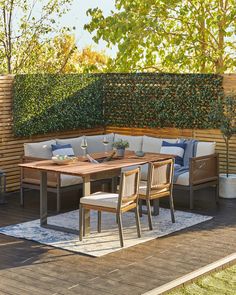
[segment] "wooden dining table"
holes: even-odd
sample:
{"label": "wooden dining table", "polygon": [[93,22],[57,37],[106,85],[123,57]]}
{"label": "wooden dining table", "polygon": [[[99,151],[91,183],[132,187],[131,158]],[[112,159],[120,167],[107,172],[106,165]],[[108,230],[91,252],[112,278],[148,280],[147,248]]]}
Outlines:
{"label": "wooden dining table", "polygon": [[[91,181],[105,179],[112,179],[112,192],[117,192],[117,177],[122,173],[120,169],[138,165],[143,165],[147,163],[169,159],[174,157],[172,155],[152,153],[147,153],[142,157],[136,156],[134,152],[126,151],[124,158],[113,157],[110,161],[105,161],[97,164],[89,162],[87,158],[79,157],[72,162],[66,165],[59,165],[50,160],[44,160],[21,164],[18,166],[38,170],[40,173],[40,226],[65,232],[78,234],[79,232],[76,230],[48,223],[47,196],[47,173],[51,172],[70,175],[79,176],[83,178],[83,196],[90,195],[91,189]],[[90,211],[86,209],[85,216],[85,227],[86,233],[90,233]],[[90,155],[95,159],[98,160],[106,159],[109,155],[106,153],[98,153]]]}

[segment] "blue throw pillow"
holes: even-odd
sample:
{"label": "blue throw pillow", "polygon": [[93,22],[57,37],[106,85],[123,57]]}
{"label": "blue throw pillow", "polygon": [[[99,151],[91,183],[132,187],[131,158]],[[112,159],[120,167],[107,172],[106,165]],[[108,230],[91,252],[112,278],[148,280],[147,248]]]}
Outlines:
{"label": "blue throw pillow", "polygon": [[65,156],[75,156],[73,149],[71,145],[72,144],[63,144],[65,145],[57,144],[53,144],[51,145],[52,149],[52,152],[53,156],[58,156],[56,155]]}
{"label": "blue throw pillow", "polygon": [[175,159],[175,164],[177,164],[183,166],[183,161],[186,144],[184,143],[171,143],[164,141],[162,142],[162,146],[160,152],[160,153],[165,154],[171,154],[176,156]]}

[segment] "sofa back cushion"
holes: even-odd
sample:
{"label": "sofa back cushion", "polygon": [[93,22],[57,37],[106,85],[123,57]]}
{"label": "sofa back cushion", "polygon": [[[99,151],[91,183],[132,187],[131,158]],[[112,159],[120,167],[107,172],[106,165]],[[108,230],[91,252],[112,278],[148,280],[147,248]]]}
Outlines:
{"label": "sofa back cushion", "polygon": [[25,143],[24,146],[24,154],[25,156],[41,158],[46,159],[51,159],[52,155],[52,150],[51,145],[56,144],[56,140],[48,140],[50,141],[46,141],[34,143]]}
{"label": "sofa back cushion", "polygon": [[53,143],[52,148],[52,155],[55,156],[75,156],[74,152],[72,148],[71,144],[63,144],[65,145],[58,144],[54,145]]}
{"label": "sofa back cushion", "polygon": [[81,148],[81,144],[83,137],[81,136],[82,137],[70,138],[62,139],[58,139],[56,140],[57,144],[63,145],[68,144],[70,144],[71,145],[74,152],[74,155],[77,156],[82,156],[84,154],[82,149]]}
{"label": "sofa back cushion", "polygon": [[164,141],[162,142],[162,146],[160,152],[160,153],[165,154],[171,154],[176,156],[175,159],[175,164],[181,165],[182,167],[183,163],[183,159],[186,145],[185,143],[171,143]]}
{"label": "sofa back cushion", "polygon": [[198,142],[197,145],[196,153],[196,157],[205,156],[210,155],[215,153],[215,149],[216,143],[214,142]]}
{"label": "sofa back cushion", "polygon": [[143,141],[142,150],[145,154],[146,152],[155,153],[160,153],[161,148],[162,144],[163,140],[164,141],[172,143],[175,143],[176,141],[176,139],[166,139],[155,137],[151,137],[144,135],[143,137]]}
{"label": "sofa back cushion", "polygon": [[105,147],[103,143],[104,136],[106,136],[106,140],[110,143],[107,144],[106,151],[111,151],[112,149],[112,145],[114,141],[114,134],[112,133],[103,135],[98,135],[88,136],[86,137],[88,146],[87,148],[87,152],[90,154],[92,153],[103,152],[105,151]]}
{"label": "sofa back cushion", "polygon": [[118,134],[115,134],[114,142],[115,140],[115,142],[121,140],[121,139],[129,142],[129,148],[127,148],[127,150],[136,151],[140,151],[142,150],[143,136],[134,136]]}

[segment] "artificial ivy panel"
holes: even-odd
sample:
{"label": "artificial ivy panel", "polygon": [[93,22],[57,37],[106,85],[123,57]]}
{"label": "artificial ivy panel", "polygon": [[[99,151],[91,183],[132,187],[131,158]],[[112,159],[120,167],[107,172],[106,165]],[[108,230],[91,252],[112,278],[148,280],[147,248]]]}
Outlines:
{"label": "artificial ivy panel", "polygon": [[14,133],[18,136],[27,136],[65,130],[69,130],[79,128],[91,128],[104,125],[103,104],[101,87],[102,87],[100,75],[83,75],[79,74],[55,75],[48,74],[44,75],[16,75],[14,83],[14,97],[13,104],[14,126]]}
{"label": "artificial ivy panel", "polygon": [[104,74],[28,75],[16,75],[14,83],[14,102],[13,106],[14,126],[14,131],[17,136],[24,136],[80,128],[91,128],[105,125],[125,127],[165,127],[188,128],[217,128],[217,122],[210,120],[211,106],[215,101],[223,96],[222,77],[214,74],[167,74],[145,73],[129,74],[109,73]]}

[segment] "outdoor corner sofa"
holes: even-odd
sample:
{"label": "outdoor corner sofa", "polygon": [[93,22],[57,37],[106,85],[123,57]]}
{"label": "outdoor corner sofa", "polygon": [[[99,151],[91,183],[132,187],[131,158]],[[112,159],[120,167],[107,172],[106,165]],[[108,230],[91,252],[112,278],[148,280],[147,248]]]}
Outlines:
{"label": "outdoor corner sofa", "polygon": [[[218,169],[219,165],[218,160],[218,156],[215,152],[215,142],[198,142],[196,149],[196,157],[190,158],[189,171],[179,175],[174,185],[174,189],[183,189],[189,191],[190,203],[190,209],[193,209],[194,205],[194,191],[201,188],[209,186],[214,186],[216,190],[216,201],[218,201],[219,181],[219,173]],[[75,155],[84,155],[81,147],[82,135],[81,137],[61,139],[53,139],[48,141],[33,143],[26,143],[24,146],[24,154],[23,161],[26,162],[45,159],[51,159],[52,155],[51,146],[53,144],[71,144],[74,151]],[[168,139],[145,136],[136,136],[117,134],[105,134],[109,142],[107,150],[112,150],[112,143],[120,139],[129,141],[129,146],[128,150],[135,151],[139,151],[155,153],[159,153],[160,151],[163,140],[171,143],[175,143],[177,139]],[[48,191],[55,192],[57,196],[57,211],[60,212],[60,203],[61,193],[70,190],[77,190],[82,188],[82,178],[77,176],[63,175],[48,173]],[[38,172],[30,170],[26,168],[21,168],[21,204],[24,204],[24,188],[39,189],[40,178]],[[93,135],[91,136],[87,136],[87,153],[91,154],[98,152],[104,152],[104,147],[103,142],[104,135]],[[141,180],[147,180],[148,164],[141,166]]]}

